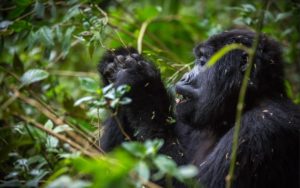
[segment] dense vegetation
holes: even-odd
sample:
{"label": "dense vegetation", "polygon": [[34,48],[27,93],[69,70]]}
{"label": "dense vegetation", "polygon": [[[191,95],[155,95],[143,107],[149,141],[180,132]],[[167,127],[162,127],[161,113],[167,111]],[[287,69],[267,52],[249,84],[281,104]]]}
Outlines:
{"label": "dense vegetation", "polygon": [[[0,5],[0,150],[0,187],[60,187],[64,185],[68,187],[140,187],[144,185],[150,187],[158,187],[151,182],[165,177],[171,186],[172,177],[191,185],[198,186],[190,179],[198,172],[194,166],[178,166],[168,157],[157,153],[164,140],[154,140],[141,143],[129,141],[113,152],[106,155],[98,146],[97,141],[101,133],[101,123],[109,115],[114,115],[112,110],[130,102],[130,98],[122,97],[130,88],[126,86],[115,89],[110,86],[102,88],[96,69],[97,63],[105,51],[120,46],[133,46],[154,62],[159,68],[166,85],[172,90],[172,85],[193,63],[192,49],[194,45],[221,31],[236,27],[245,27],[256,28],[262,6],[261,1],[254,1],[250,4],[246,1],[207,1],[189,0],[185,1],[173,0],[143,0],[139,1],[123,0],[77,0],[65,1],[43,0],[3,0]],[[286,63],[286,90],[289,96],[295,103],[300,104],[300,27],[299,23],[300,13],[300,4],[292,1],[269,1],[264,14],[263,32],[281,42]]]}

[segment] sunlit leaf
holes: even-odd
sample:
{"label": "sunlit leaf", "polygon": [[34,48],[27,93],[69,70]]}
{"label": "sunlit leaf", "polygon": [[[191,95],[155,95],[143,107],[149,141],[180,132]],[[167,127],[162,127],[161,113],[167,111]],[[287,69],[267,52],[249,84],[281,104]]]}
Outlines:
{"label": "sunlit leaf", "polygon": [[5,21],[1,21],[0,24],[0,30],[8,28],[9,26],[13,24],[13,22],[8,20],[3,20]]}
{"label": "sunlit leaf", "polygon": [[122,144],[122,147],[126,149],[128,151],[134,155],[138,157],[144,157],[146,155],[146,151],[147,151],[143,144],[142,144],[138,142],[126,142]]}
{"label": "sunlit leaf", "polygon": [[52,130],[54,126],[53,122],[50,120],[48,120],[45,124],[45,128]]}
{"label": "sunlit leaf", "polygon": [[146,163],[142,161],[140,161],[137,165],[135,169],[139,176],[139,177],[143,178],[144,181],[148,181],[150,177],[150,170]]}
{"label": "sunlit leaf", "polygon": [[170,174],[171,175],[175,173],[176,171],[177,166],[175,162],[171,159],[166,156],[162,155],[157,156],[154,160],[154,163],[158,169],[164,173]]}
{"label": "sunlit leaf", "polygon": [[65,124],[61,125],[59,125],[54,128],[53,131],[53,132],[58,133],[68,131],[72,131],[73,130],[69,125]]}
{"label": "sunlit leaf", "polygon": [[49,75],[49,73],[44,70],[38,69],[31,69],[26,72],[25,72],[21,78],[22,85],[29,85],[35,82],[36,82],[46,79]]}
{"label": "sunlit leaf", "polygon": [[198,170],[195,166],[191,165],[186,165],[188,166],[184,166],[178,167],[178,169],[176,175],[176,177],[183,180],[184,179],[191,178],[197,175],[198,171]]}
{"label": "sunlit leaf", "polygon": [[49,188],[55,188],[59,187],[74,188],[82,188],[89,187],[91,183],[83,180],[75,180],[70,177],[70,176],[65,175],[60,177],[59,178],[52,182],[46,187]]}
{"label": "sunlit leaf", "polygon": [[77,106],[85,102],[87,102],[92,100],[95,98],[92,96],[87,96],[83,97],[75,101],[74,106]]}

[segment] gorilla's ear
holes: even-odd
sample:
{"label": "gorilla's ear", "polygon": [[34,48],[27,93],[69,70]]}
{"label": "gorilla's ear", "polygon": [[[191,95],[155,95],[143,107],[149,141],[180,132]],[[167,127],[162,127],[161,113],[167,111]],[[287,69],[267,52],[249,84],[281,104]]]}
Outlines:
{"label": "gorilla's ear", "polygon": [[249,59],[248,57],[249,57],[247,52],[243,51],[241,56],[240,69],[242,72],[245,72],[248,66],[249,62],[248,63]]}

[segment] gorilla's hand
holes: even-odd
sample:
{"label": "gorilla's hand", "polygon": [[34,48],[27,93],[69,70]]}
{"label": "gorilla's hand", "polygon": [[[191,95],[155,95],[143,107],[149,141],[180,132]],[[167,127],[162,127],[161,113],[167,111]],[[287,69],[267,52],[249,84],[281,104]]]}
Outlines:
{"label": "gorilla's hand", "polygon": [[139,54],[138,54],[136,50],[132,48],[120,48],[114,51],[107,52],[99,66],[99,71],[102,77],[105,84],[112,83],[116,85],[128,84],[129,85],[134,86],[142,84],[148,84],[152,81],[156,79],[160,79],[159,73],[152,64],[144,60],[144,58]]}
{"label": "gorilla's hand", "polygon": [[151,62],[147,61],[132,48],[119,48],[116,50],[111,52],[107,52],[101,61],[98,68],[105,85],[113,83],[115,87],[122,85],[129,85],[131,88],[129,92],[124,95],[132,99],[132,102],[127,105],[122,106],[119,110],[120,110],[119,114],[124,116],[127,120],[127,125],[129,121],[130,127],[149,127],[153,128],[161,126],[165,123],[169,113],[170,101],[167,92],[161,79],[159,71],[154,66]]}

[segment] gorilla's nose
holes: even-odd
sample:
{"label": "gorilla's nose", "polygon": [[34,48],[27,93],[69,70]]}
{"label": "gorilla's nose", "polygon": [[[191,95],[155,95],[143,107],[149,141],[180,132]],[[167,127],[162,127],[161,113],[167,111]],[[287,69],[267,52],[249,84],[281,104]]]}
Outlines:
{"label": "gorilla's nose", "polygon": [[191,81],[193,77],[193,75],[194,75],[192,71],[191,72],[185,73],[182,78],[178,81],[178,84],[183,85],[189,84]]}

